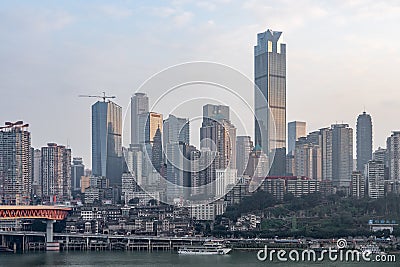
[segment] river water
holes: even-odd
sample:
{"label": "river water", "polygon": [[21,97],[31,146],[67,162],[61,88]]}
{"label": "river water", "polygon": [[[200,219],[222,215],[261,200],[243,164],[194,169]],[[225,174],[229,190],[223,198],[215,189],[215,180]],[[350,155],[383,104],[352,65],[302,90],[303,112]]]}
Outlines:
{"label": "river water", "polygon": [[179,255],[173,252],[134,252],[126,251],[122,252],[118,251],[107,251],[97,252],[93,251],[85,252],[80,252],[35,252],[23,254],[0,254],[0,266],[5,266],[16,267],[21,266],[34,267],[38,266],[45,267],[52,267],[56,266],[63,267],[70,266],[81,267],[104,266],[110,267],[121,266],[127,266],[154,267],[158,266],[169,267],[181,267],[185,266],[196,267],[211,267],[216,266],[220,267],[243,266],[247,267],[270,266],[292,266],[301,267],[312,266],[335,267],[333,266],[366,267],[385,266],[389,267],[400,266],[400,255],[396,255],[397,262],[386,263],[368,262],[355,262],[351,263],[341,262],[332,262],[327,260],[323,262],[288,262],[266,261],[262,262],[257,259],[256,252],[246,252],[234,251],[229,255],[195,256],[197,255]]}

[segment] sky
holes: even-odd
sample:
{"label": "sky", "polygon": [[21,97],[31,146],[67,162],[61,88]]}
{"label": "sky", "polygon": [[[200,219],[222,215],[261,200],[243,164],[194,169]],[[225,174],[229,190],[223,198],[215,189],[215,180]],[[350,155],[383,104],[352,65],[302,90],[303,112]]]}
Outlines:
{"label": "sky", "polygon": [[[0,122],[22,120],[30,124],[33,147],[39,148],[51,142],[70,146],[74,157],[83,157],[87,167],[91,166],[91,106],[95,100],[90,98],[78,98],[80,94],[99,94],[104,91],[117,97],[114,101],[123,107],[123,113],[129,111],[129,97],[151,76],[173,65],[194,61],[209,61],[231,66],[253,80],[253,48],[256,43],[257,33],[270,29],[283,32],[283,40],[287,45],[287,121],[298,120],[306,121],[308,132],[339,122],[347,123],[354,128],[358,114],[365,110],[372,115],[374,131],[374,148],[383,147],[391,131],[400,129],[399,110],[400,96],[398,67],[400,63],[400,3],[395,1],[348,0],[314,1],[309,0],[285,1],[252,0],[244,1],[223,0],[203,1],[178,0],[174,1],[0,1]],[[124,129],[128,129],[130,121],[126,119]]]}

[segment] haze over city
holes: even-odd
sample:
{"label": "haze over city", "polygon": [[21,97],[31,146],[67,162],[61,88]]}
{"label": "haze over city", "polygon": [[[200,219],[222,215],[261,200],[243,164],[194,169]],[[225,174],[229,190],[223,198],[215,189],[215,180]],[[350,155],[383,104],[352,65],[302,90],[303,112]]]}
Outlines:
{"label": "haze over city", "polygon": [[[160,1],[76,2],[65,1],[59,2],[44,1],[40,2],[3,2],[0,14],[0,29],[2,33],[0,45],[2,59],[0,63],[2,92],[0,121],[24,120],[29,123],[32,134],[32,146],[38,148],[52,142],[70,145],[74,156],[82,156],[86,166],[91,166],[91,121],[90,108],[95,99],[79,99],[78,94],[99,94],[103,91],[118,98],[114,101],[123,107],[123,113],[129,112],[130,97],[148,77],[170,66],[184,62],[200,60],[211,61],[232,66],[253,80],[253,48],[256,43],[256,34],[269,28],[283,32],[283,42],[287,44],[287,121],[298,120],[307,121],[307,132],[338,122],[348,123],[354,129],[357,116],[365,109],[372,117],[374,128],[374,149],[385,144],[386,139],[392,131],[400,128],[394,117],[400,95],[397,89],[400,79],[394,66],[399,63],[400,46],[399,37],[395,34],[400,21],[400,7],[397,2],[357,1],[331,1],[327,2],[311,1],[218,1],[210,2],[180,1],[164,2]],[[252,119],[247,127],[253,131]],[[194,144],[198,141],[195,134],[192,138]]]}

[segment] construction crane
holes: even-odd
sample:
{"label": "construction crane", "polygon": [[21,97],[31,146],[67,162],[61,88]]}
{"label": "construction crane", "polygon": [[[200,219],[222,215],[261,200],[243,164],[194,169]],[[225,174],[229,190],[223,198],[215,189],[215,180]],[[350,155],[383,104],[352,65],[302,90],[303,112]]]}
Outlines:
{"label": "construction crane", "polygon": [[7,121],[6,123],[5,121],[5,126],[1,126],[0,129],[1,131],[1,129],[18,128],[25,128],[29,127],[29,124],[24,124],[23,121],[17,121],[13,123],[14,122],[11,122]]}
{"label": "construction crane", "polygon": [[101,95],[80,95],[77,97],[86,97],[101,98],[103,99],[103,103],[104,101],[105,103],[106,99],[113,99],[117,97],[115,96],[106,96],[106,93],[105,92],[101,92],[103,93],[102,97]]}

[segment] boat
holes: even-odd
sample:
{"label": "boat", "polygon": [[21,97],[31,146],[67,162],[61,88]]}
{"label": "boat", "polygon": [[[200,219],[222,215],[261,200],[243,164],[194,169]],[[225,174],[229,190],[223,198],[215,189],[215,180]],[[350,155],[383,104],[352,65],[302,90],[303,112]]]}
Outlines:
{"label": "boat", "polygon": [[370,254],[385,255],[386,255],[386,252],[380,250],[379,246],[375,245],[364,245],[366,246],[361,246],[360,250],[362,254],[363,253],[369,252]]}
{"label": "boat", "polygon": [[184,246],[179,248],[178,250],[178,254],[195,255],[225,255],[231,252],[232,249],[227,247],[221,243],[219,242],[207,241],[202,244],[204,245],[192,246]]}
{"label": "boat", "polygon": [[0,246],[0,253],[8,253],[13,252],[13,250],[5,246]]}

